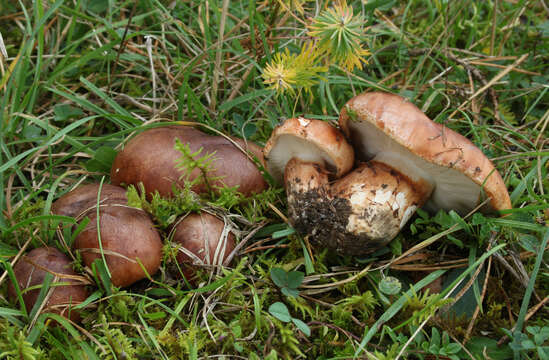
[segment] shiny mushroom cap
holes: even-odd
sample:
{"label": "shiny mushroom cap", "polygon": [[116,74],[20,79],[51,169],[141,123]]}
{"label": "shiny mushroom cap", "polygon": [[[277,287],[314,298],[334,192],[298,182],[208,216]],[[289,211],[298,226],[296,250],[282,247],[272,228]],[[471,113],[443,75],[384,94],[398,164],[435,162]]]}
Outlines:
{"label": "shiny mushroom cap", "polygon": [[180,246],[176,258],[187,280],[193,280],[196,270],[200,266],[222,266],[227,261],[229,256],[236,246],[234,235],[221,219],[206,212],[202,212],[188,215],[176,224],[174,229],[173,242]]}
{"label": "shiny mushroom cap", "polygon": [[159,269],[162,257],[162,242],[160,236],[148,214],[142,209],[130,207],[127,203],[126,190],[121,187],[106,184],[102,186],[99,204],[99,224],[102,231],[98,231],[98,223],[97,200],[99,189],[99,184],[90,184],[80,186],[65,194],[52,204],[52,214],[76,217],[80,220],[86,216],[91,220],[77,236],[73,244],[73,248],[80,253],[86,266],[91,267],[93,262],[97,259],[102,259],[101,248],[111,275],[111,281],[115,286],[124,287],[146,277],[145,269],[148,275],[152,275]]}
{"label": "shiny mushroom cap", "polygon": [[[19,287],[23,293],[22,297],[26,308],[29,313],[37,301],[41,289],[38,286],[42,284],[48,272],[53,275],[55,280],[51,284],[48,295],[45,300],[43,311],[56,313],[68,318],[75,322],[81,321],[79,311],[74,309],[75,306],[81,303],[89,296],[83,282],[78,280],[79,276],[72,268],[70,259],[60,251],[52,247],[42,247],[34,249],[20,259],[14,267],[13,271]],[[10,282],[8,288],[8,296],[16,302],[17,297],[17,293],[14,285]],[[37,288],[23,292],[23,290],[36,286]]]}
{"label": "shiny mushroom cap", "polygon": [[[111,169],[111,182],[116,185],[136,185],[142,182],[149,196],[157,190],[162,196],[168,197],[173,196],[172,190],[174,185],[183,187],[185,181],[192,181],[203,174],[197,167],[189,175],[177,165],[183,156],[175,147],[176,139],[187,145],[192,154],[197,154],[194,159],[210,155],[212,160],[211,169],[206,175],[211,186],[228,187],[238,186],[237,190],[247,196],[261,192],[266,189],[267,185],[261,173],[255,164],[245,152],[249,152],[257,157],[261,163],[261,149],[255,144],[237,139],[232,139],[239,147],[223,136],[211,136],[189,126],[167,126],[147,130],[130,139],[116,156]],[[209,190],[203,182],[193,186],[192,190],[198,193],[203,193]]]}
{"label": "shiny mushroom cap", "polygon": [[335,128],[324,121],[301,118],[291,118],[275,128],[270,138],[264,148],[264,153],[267,169],[275,179],[281,183],[283,182],[285,168],[289,160],[296,158],[302,161],[313,162],[323,166],[335,177],[339,177],[345,174],[352,168],[354,161],[354,151],[343,135]]}
{"label": "shiny mushroom cap", "polygon": [[500,175],[491,162],[474,144],[463,136],[431,120],[417,107],[400,96],[388,93],[373,92],[361,94],[348,101],[341,112],[339,122],[344,132],[351,140],[357,153],[357,157],[363,160],[375,160],[389,165],[411,178],[422,178],[431,183],[434,189],[424,207],[429,211],[446,210],[454,210],[464,215],[473,209],[486,197],[490,198],[488,206],[482,210],[489,211],[511,209],[511,202],[505,185]]}
{"label": "shiny mushroom cap", "polygon": [[[100,184],[85,184],[77,187],[64,195],[54,202],[51,207],[51,212],[56,215],[60,215],[74,217],[78,217],[91,208],[94,208],[97,204],[97,199],[100,188]],[[99,204],[103,204],[108,203],[127,204],[126,190],[123,188],[118,186],[107,184],[103,184],[101,188]]]}

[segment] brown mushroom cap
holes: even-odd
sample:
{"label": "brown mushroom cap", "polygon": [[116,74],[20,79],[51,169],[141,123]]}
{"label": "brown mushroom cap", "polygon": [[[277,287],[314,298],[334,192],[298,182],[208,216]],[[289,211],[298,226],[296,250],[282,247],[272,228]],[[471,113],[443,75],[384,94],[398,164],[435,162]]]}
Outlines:
{"label": "brown mushroom cap", "polygon": [[[146,276],[137,260],[141,262],[149,274],[153,275],[160,267],[162,242],[159,235],[147,213],[141,209],[129,207],[127,203],[126,190],[122,187],[106,184],[102,184],[99,209],[101,232],[101,245],[104,251],[107,265],[111,274],[111,281],[116,286],[125,287],[141,279]],[[99,184],[89,184],[80,186],[64,195],[53,203],[51,209],[54,214],[70,216],[82,218],[86,216],[91,220],[77,237],[72,247],[81,253],[84,262],[89,268],[94,260],[101,257],[97,228],[97,197],[99,189]]]}
{"label": "brown mushroom cap", "polygon": [[[30,312],[38,299],[41,288],[37,288],[29,291],[24,291],[25,289],[42,284],[48,272],[59,278],[51,283],[49,293],[46,298],[46,303],[42,311],[56,313],[69,318],[75,322],[80,321],[80,313],[72,307],[82,302],[88,297],[88,293],[84,285],[74,278],[78,275],[72,268],[70,259],[61,252],[55,248],[49,247],[43,247],[34,249],[20,259],[13,268],[19,287],[23,293],[22,295],[27,311]],[[8,286],[8,296],[15,302],[17,298],[17,295],[14,284],[10,282]],[[72,277],[62,277],[62,275],[68,275]]]}
{"label": "brown mushroom cap", "polygon": [[287,162],[294,157],[306,162],[314,162],[323,166],[336,177],[342,176],[352,168],[354,161],[354,150],[339,131],[328,123],[320,120],[311,120],[299,117],[287,119],[284,123],[276,127],[264,148],[264,154],[268,170],[275,179],[282,183],[284,176],[284,172]]}
{"label": "brown mushroom cap", "polygon": [[375,159],[388,164],[410,177],[421,176],[434,184],[434,189],[430,199],[425,203],[425,208],[432,211],[453,209],[462,214],[469,212],[482,201],[482,193],[490,199],[488,210],[499,210],[511,208],[511,202],[505,185],[500,175],[491,162],[476,146],[463,136],[429,119],[420,109],[400,96],[387,93],[373,92],[359,95],[351,99],[343,108],[340,115],[340,126],[353,143],[357,152],[357,156],[363,160]]}
{"label": "brown mushroom cap", "polygon": [[114,286],[124,287],[147,277],[140,264],[144,267],[149,275],[155,274],[160,265],[162,257],[162,241],[150,218],[146,212],[140,209],[117,204],[100,205],[99,220],[101,231],[101,246],[99,244],[97,224],[97,214],[95,208],[84,214],[91,219],[82,232],[76,237],[73,248],[81,253],[84,262],[89,268],[96,259],[101,259],[101,247],[104,253],[106,263],[111,275],[111,281]]}
{"label": "brown mushroom cap", "polygon": [[179,251],[176,257],[178,263],[182,265],[182,269],[186,278],[191,279],[194,274],[194,267],[200,265],[222,265],[235,247],[235,238],[233,233],[224,231],[225,227],[224,222],[215,216],[205,212],[197,214],[190,214],[178,223],[174,229],[173,242],[180,245]]}
{"label": "brown mushroom cap", "polygon": [[[200,157],[214,153],[212,166],[214,170],[207,174],[208,178],[220,177],[211,181],[209,185],[226,186],[238,186],[238,191],[247,196],[263,191],[267,186],[266,182],[254,162],[231,142],[222,136],[214,136],[208,135],[188,126],[166,126],[147,130],[131,139],[118,154],[115,159],[111,171],[111,180],[114,185],[129,184],[135,185],[142,182],[148,194],[158,191],[162,196],[172,196],[172,184],[183,186],[185,171],[175,166],[183,155],[174,148],[176,138],[188,146],[193,154],[202,148]],[[259,147],[253,143],[240,140],[235,140],[243,149],[257,155],[261,153]],[[207,191],[207,187],[203,184],[193,186],[192,190],[198,193]],[[201,174],[197,168],[190,175],[189,181],[194,179]]]}
{"label": "brown mushroom cap", "polygon": [[[77,217],[92,207],[95,207],[97,203],[97,197],[99,190],[99,184],[87,184],[85,185],[81,185],[64,195],[53,203],[51,207],[51,211],[53,214],[73,217]],[[103,184],[101,190],[100,203],[108,202],[111,203],[127,204],[126,190],[121,187],[108,184]]]}

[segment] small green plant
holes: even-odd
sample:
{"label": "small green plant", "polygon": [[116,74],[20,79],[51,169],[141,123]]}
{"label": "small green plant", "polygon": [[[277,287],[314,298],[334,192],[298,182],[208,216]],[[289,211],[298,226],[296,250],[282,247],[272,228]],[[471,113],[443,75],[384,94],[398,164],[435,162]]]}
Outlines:
{"label": "small green plant", "polygon": [[370,314],[374,308],[378,303],[371,291],[366,291],[360,295],[354,295],[341,300],[337,302],[334,308],[341,308],[349,312],[353,310],[358,310],[364,313]]}
{"label": "small green plant", "polygon": [[285,323],[291,322],[301,331],[308,336],[310,336],[311,332],[309,327],[306,323],[299,319],[295,318],[291,316],[287,307],[284,303],[280,302],[274,302],[269,308],[269,313],[276,318],[281,321]]}
{"label": "small green plant", "polygon": [[403,305],[403,310],[413,313],[409,316],[413,319],[412,324],[418,324],[434,314],[439,309],[444,306],[453,302],[451,298],[446,299],[440,298],[439,294],[429,294],[429,289],[426,289],[420,296],[412,287],[412,296],[407,298],[407,302]]}
{"label": "small green plant", "polygon": [[[410,342],[410,337],[401,332],[397,333],[388,326],[383,326],[383,332],[389,336],[391,344],[385,353],[376,351],[374,354],[378,359],[394,359],[399,353],[412,354],[420,359],[424,359],[429,358],[425,355],[435,356],[435,358],[446,358],[454,360],[460,360],[458,354],[461,350],[461,345],[457,343],[451,342],[448,333],[444,331],[442,334],[434,327],[431,328],[431,336],[427,338],[426,333],[419,331]],[[417,328],[414,325],[409,328],[410,333],[415,333]],[[406,346],[405,350],[402,349]]]}
{"label": "small green plant", "polygon": [[170,198],[163,198],[157,191],[152,195],[152,199],[149,201],[146,196],[146,192],[142,183],[140,183],[137,188],[132,185],[127,188],[128,205],[142,209],[150,213],[162,228],[166,228],[171,224],[181,215],[190,211],[199,211],[203,206],[198,195],[191,191],[189,186],[182,188],[173,187],[174,196]]}
{"label": "small green plant", "polygon": [[16,335],[13,327],[8,328],[7,339],[9,342],[9,346],[10,350],[7,350],[1,353],[0,354],[0,359],[7,359],[36,360],[41,358],[42,352],[40,349],[36,349],[31,343],[27,341],[26,337],[22,331],[19,331]]}
{"label": "small green plant", "polygon": [[[213,188],[210,183],[213,180],[218,180],[208,176],[208,174],[212,169],[212,163],[214,159],[215,152],[204,154],[202,155],[203,147],[193,153],[190,149],[189,144],[183,143],[177,138],[175,144],[175,149],[181,153],[181,156],[177,163],[177,167],[182,173],[181,178],[185,178],[185,186],[191,188],[196,185],[200,184],[204,184],[207,188],[209,192],[213,192]],[[191,175],[198,168],[200,175],[191,180]]]}
{"label": "small green plant", "polygon": [[[527,359],[532,359],[537,358],[541,360],[549,360],[549,326],[530,326],[526,327],[527,334],[521,332],[515,335],[519,337],[518,341],[514,341],[509,345],[512,349],[518,352]],[[513,333],[507,329],[502,329],[510,338],[514,339]]]}
{"label": "small green plant", "polygon": [[304,273],[299,271],[293,271],[287,272],[281,268],[272,268],[270,272],[271,277],[273,281],[277,286],[281,288],[282,293],[288,296],[295,297],[299,296],[299,292],[298,288],[301,284],[304,278]]}
{"label": "small green plant", "polygon": [[331,311],[337,319],[347,322],[349,321],[354,312],[363,321],[367,321],[375,308],[379,303],[372,292],[368,290],[359,295],[349,296],[336,302]]}
{"label": "small green plant", "polygon": [[387,276],[382,279],[379,284],[379,290],[383,293],[391,296],[400,293],[401,289],[402,289],[402,285],[399,279],[396,278],[391,276]]}
{"label": "small green plant", "polygon": [[302,89],[309,93],[312,86],[316,84],[320,78],[319,74],[328,70],[326,67],[318,66],[319,54],[310,42],[303,45],[300,54],[292,54],[287,47],[283,52],[274,54],[272,61],[264,68],[262,76],[265,84],[269,85],[273,89],[280,95],[286,91],[293,95],[296,89],[300,90]]}
{"label": "small green plant", "polygon": [[458,360],[460,359],[457,354],[461,349],[461,346],[457,343],[450,342],[449,336],[447,332],[443,331],[442,338],[437,328],[433,327],[431,330],[431,338],[427,341],[421,341],[421,347],[426,353],[431,354],[437,356],[444,356],[449,358],[453,360]]}
{"label": "small green plant", "polygon": [[319,41],[319,50],[326,54],[332,63],[338,64],[350,71],[356,68],[362,69],[362,63],[366,61],[365,56],[370,54],[367,50],[362,47],[361,43],[364,37],[363,25],[366,20],[361,16],[354,16],[352,7],[347,5],[346,0],[338,0],[333,8],[323,11],[313,20],[313,24],[309,28],[309,35],[317,37]]}

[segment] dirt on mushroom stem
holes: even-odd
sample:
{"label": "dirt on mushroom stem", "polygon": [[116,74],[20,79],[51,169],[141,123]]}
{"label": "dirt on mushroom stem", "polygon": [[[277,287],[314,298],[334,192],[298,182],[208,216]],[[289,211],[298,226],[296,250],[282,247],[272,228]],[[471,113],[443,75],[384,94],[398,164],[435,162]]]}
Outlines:
{"label": "dirt on mushroom stem", "polygon": [[330,248],[342,254],[363,255],[374,251],[385,245],[393,239],[419,206],[423,203],[430,193],[430,187],[422,187],[385,164],[373,162],[363,164],[344,177],[329,184],[328,174],[320,164],[300,161],[294,158],[288,162],[285,171],[285,182],[288,199],[289,219],[298,232],[311,235],[311,243]]}
{"label": "dirt on mushroom stem", "polygon": [[322,189],[315,189],[303,192],[295,191],[288,193],[288,201],[293,203],[289,207],[289,213],[292,225],[299,233],[311,235],[310,241],[316,246],[323,248],[335,249],[339,254],[352,254],[361,255],[373,252],[381,247],[386,243],[384,239],[375,239],[369,238],[365,241],[364,237],[348,233],[346,229],[352,212],[352,208],[349,200],[337,197],[330,199],[326,197]]}

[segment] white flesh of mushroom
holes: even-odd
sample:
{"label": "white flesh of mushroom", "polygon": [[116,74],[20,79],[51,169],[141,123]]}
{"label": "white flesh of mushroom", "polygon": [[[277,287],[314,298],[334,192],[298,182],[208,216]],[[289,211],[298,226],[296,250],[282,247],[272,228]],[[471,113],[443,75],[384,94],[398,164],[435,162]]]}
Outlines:
{"label": "white flesh of mushroom", "polygon": [[284,169],[289,160],[295,157],[305,162],[312,162],[324,165],[327,169],[331,169],[335,168],[335,165],[327,153],[309,141],[290,135],[281,135],[278,140],[275,147],[269,152],[269,158],[267,163],[268,171],[272,174],[274,178],[280,180],[284,178]]}

